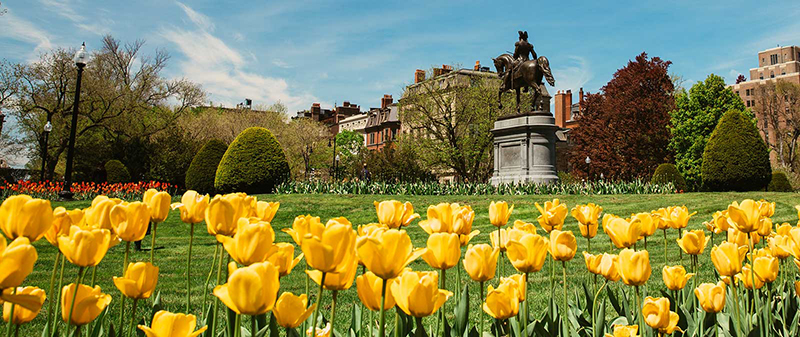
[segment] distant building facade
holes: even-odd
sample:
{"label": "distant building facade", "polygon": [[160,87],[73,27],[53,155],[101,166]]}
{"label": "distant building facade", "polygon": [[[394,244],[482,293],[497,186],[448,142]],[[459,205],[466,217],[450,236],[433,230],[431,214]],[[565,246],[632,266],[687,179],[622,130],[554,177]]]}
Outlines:
{"label": "distant building facade", "polygon": [[569,89],[565,91],[562,90],[558,91],[554,97],[554,114],[556,126],[563,129],[570,129],[574,128],[578,125],[577,118],[581,113],[583,108],[584,94],[583,88],[580,88],[578,102],[573,103],[572,93]]}
{"label": "distant building facade", "polygon": [[397,103],[394,103],[391,95],[383,95],[385,96],[381,100],[381,108],[373,108],[366,114],[368,115],[366,125],[364,129],[366,147],[370,150],[381,150],[396,139],[397,135],[400,131],[401,127]]}
{"label": "distant building facade", "polygon": [[313,103],[310,109],[297,112],[293,119],[300,118],[309,118],[315,121],[317,121],[329,127],[329,130],[332,137],[339,133],[339,129],[340,121],[352,116],[361,114],[360,107],[345,100],[341,106],[338,106],[333,109],[326,109],[322,108],[320,103]]}
{"label": "distant building facade", "polygon": [[789,46],[785,47],[777,47],[758,52],[758,67],[750,69],[750,80],[736,84],[730,86],[733,91],[740,96],[745,104],[747,108],[754,108],[756,103],[755,94],[755,90],[758,85],[771,81],[781,80],[791,82],[796,84],[800,84],[800,46]]}

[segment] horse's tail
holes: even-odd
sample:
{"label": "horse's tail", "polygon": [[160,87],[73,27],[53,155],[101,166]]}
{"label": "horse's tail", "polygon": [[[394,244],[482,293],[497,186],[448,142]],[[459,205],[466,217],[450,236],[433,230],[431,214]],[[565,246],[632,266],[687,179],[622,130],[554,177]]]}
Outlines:
{"label": "horse's tail", "polygon": [[549,60],[544,56],[540,56],[537,60],[537,62],[541,69],[546,80],[550,86],[554,86],[555,84],[555,80],[552,74],[549,64]]}

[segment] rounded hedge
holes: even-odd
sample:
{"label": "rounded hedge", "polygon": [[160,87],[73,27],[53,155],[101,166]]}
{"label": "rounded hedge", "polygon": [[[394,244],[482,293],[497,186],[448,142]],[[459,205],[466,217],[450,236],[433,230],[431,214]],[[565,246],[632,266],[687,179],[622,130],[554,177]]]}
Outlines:
{"label": "rounded hedge", "polygon": [[773,172],[771,180],[767,188],[768,191],[777,192],[791,192],[794,190],[792,186],[785,173],[781,172]]}
{"label": "rounded hedge", "polygon": [[123,183],[130,182],[131,178],[130,174],[126,166],[119,160],[114,159],[106,162],[104,166],[106,174],[106,181],[109,183]]}
{"label": "rounded hedge", "polygon": [[752,120],[743,113],[735,110],[731,110],[724,114],[713,131],[704,150],[702,167],[701,172],[704,189],[715,191],[725,191],[730,190],[739,191],[762,190],[770,183],[772,173],[767,147]]}
{"label": "rounded hedge", "polygon": [[192,160],[190,165],[186,172],[185,183],[187,189],[194,190],[202,194],[215,192],[215,179],[218,166],[228,147],[223,141],[216,139],[211,139],[199,150]]}
{"label": "rounded hedge", "polygon": [[674,164],[670,163],[663,163],[658,166],[653,174],[651,178],[651,183],[660,185],[668,183],[672,183],[677,191],[686,191],[686,181],[679,172]]}
{"label": "rounded hedge", "polygon": [[269,130],[261,127],[251,127],[240,133],[227,149],[218,166],[215,179],[215,187],[220,193],[243,192],[250,194],[261,193],[269,193],[273,191],[275,186],[286,180],[291,173],[283,150],[281,146]]}

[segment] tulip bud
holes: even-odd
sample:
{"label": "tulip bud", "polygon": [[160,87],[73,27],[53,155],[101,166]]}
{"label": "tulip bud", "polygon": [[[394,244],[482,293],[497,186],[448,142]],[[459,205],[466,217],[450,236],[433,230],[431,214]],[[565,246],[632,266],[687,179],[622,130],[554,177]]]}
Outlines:
{"label": "tulip bud", "polygon": [[495,319],[501,320],[516,316],[519,311],[520,293],[514,281],[501,282],[496,289],[489,285],[485,302],[483,304],[483,311]]}
{"label": "tulip bud", "polygon": [[272,252],[267,259],[267,261],[274,265],[278,269],[280,278],[290,274],[292,270],[299,262],[303,257],[302,253],[296,257],[294,257],[294,246],[290,243],[279,242],[281,243],[276,243],[270,251]]}
{"label": "tulip bud", "polygon": [[169,213],[170,208],[171,196],[166,192],[160,191],[160,192],[154,189],[148,189],[145,193],[143,199],[144,203],[147,204],[150,214],[151,222],[158,223],[165,221]]}
{"label": "tulip bud", "polygon": [[730,242],[724,242],[719,245],[714,246],[711,251],[711,259],[715,267],[720,275],[725,276],[732,277],[737,274],[742,270],[742,264],[748,249],[747,247],[742,247]]}
{"label": "tulip bud", "polygon": [[217,286],[213,289],[213,294],[217,297],[229,308],[239,314],[252,315],[258,315],[271,311],[275,303],[279,286],[279,274],[276,268],[271,264],[267,262],[262,262],[234,270],[230,275],[226,284]]}
{"label": "tulip bud", "polygon": [[132,299],[146,299],[150,297],[157,284],[159,268],[147,262],[130,263],[127,268],[123,277],[113,277],[113,282],[123,295]]}
{"label": "tulip bud", "polygon": [[403,203],[396,200],[388,200],[379,202],[375,201],[374,203],[378,217],[380,223],[389,227],[390,228],[399,228],[407,226],[413,221],[419,218],[419,214],[415,213],[412,204],[409,202]]}
{"label": "tulip bud", "polygon": [[7,237],[12,240],[20,237],[25,237],[33,243],[43,237],[53,223],[53,211],[49,200],[38,199],[34,199],[26,195],[15,195],[7,198],[0,205],[0,228]]}
{"label": "tulip bud", "polygon": [[705,237],[705,232],[702,230],[693,230],[691,231],[684,231],[683,237],[677,240],[678,244],[682,250],[686,253],[690,255],[698,255],[702,254],[707,244],[711,237]]}
{"label": "tulip bud", "polygon": [[[148,337],[195,337],[206,331],[207,325],[195,331],[196,323],[196,317],[192,314],[187,315],[180,313],[175,314],[164,310],[159,310],[153,317],[150,327],[138,324],[138,328],[144,332]],[[182,333],[179,335],[176,333]]]}
{"label": "tulip bud", "polygon": [[422,257],[433,269],[445,270],[453,267],[457,265],[460,258],[461,249],[460,248],[460,242],[457,234],[451,233],[435,233],[430,235],[427,241],[427,249]]}
{"label": "tulip bud", "polygon": [[237,229],[235,234],[231,237],[221,235],[217,235],[217,240],[222,243],[224,247],[232,259],[241,264],[246,266],[254,263],[266,261],[269,256],[274,253],[273,244],[275,238],[275,234],[269,222],[261,221],[257,218],[240,218],[237,223]]}
{"label": "tulip bud", "polygon": [[695,295],[700,303],[704,311],[711,313],[719,313],[724,309],[726,297],[725,284],[721,281],[716,284],[710,283],[704,283],[698,286],[694,291]]}
{"label": "tulip bud", "polygon": [[579,222],[579,229],[583,237],[588,238],[592,238],[596,236],[598,225],[598,218],[603,209],[603,208],[592,203],[584,205],[578,205],[573,208],[571,212],[572,216]]}
{"label": "tulip bud", "polygon": [[170,206],[174,209],[179,209],[181,220],[185,223],[197,224],[203,221],[205,217],[205,211],[208,206],[209,200],[209,195],[201,195],[192,190],[188,190],[183,195],[180,203],[175,203]]}
{"label": "tulip bud", "polygon": [[97,265],[103,258],[106,254],[111,243],[111,235],[109,231],[105,229],[98,229],[84,230],[77,226],[70,226],[69,236],[64,236],[58,237],[58,247],[63,255],[72,263],[80,267],[88,267]]}
{"label": "tulip bud", "polygon": [[308,304],[307,296],[304,294],[297,296],[290,292],[284,292],[278,299],[274,307],[273,312],[276,322],[280,326],[285,328],[292,329],[299,327],[302,323],[306,321],[316,308],[317,302],[308,308],[307,302]]}
{"label": "tulip bud", "polygon": [[605,228],[608,235],[614,245],[618,248],[630,248],[635,244],[642,235],[641,221],[637,218],[631,219],[630,221],[622,218],[615,217],[609,219]]}
{"label": "tulip bud", "polygon": [[619,256],[610,254],[603,253],[601,259],[599,267],[599,272],[606,280],[611,281],[618,281],[621,277],[619,270]]}
{"label": "tulip bud", "polygon": [[566,204],[560,203],[559,199],[552,199],[554,200],[545,202],[544,207],[541,206],[537,203],[534,204],[540,213],[540,215],[537,219],[540,225],[548,233],[555,229],[560,230],[562,229],[568,210]]}
{"label": "tulip bud", "polygon": [[[105,309],[112,300],[111,296],[102,292],[99,286],[92,287],[85,285],[72,283],[62,288],[61,297],[61,311],[63,320],[73,325],[80,326],[90,323],[98,317]],[[70,318],[70,309],[73,303],[74,298],[74,308],[79,308],[82,310],[73,310]]]}
{"label": "tulip bud", "polygon": [[499,249],[490,246],[486,244],[480,244],[476,245],[469,245],[463,261],[464,268],[472,279],[477,282],[485,282],[494,278],[496,270]]}
{"label": "tulip bud", "polygon": [[489,215],[490,223],[496,227],[501,227],[506,225],[513,210],[514,206],[510,206],[504,201],[497,202],[491,201],[489,208]]}
{"label": "tulip bud", "polygon": [[[384,280],[377,276],[371,272],[364,273],[356,278],[357,290],[358,297],[367,308],[373,311],[380,311],[381,302],[381,298],[383,291]],[[395,306],[395,301],[391,291],[389,290],[396,279],[391,279],[386,282],[387,291],[385,293],[386,296],[384,305],[384,309],[388,310]]]}
{"label": "tulip bud", "polygon": [[146,203],[138,202],[134,202],[126,205],[116,205],[111,209],[110,216],[111,223],[115,233],[124,241],[131,242],[142,240],[146,234],[147,229],[151,218],[149,209]]}
{"label": "tulip bud", "polygon": [[630,249],[623,249],[619,255],[618,261],[619,273],[624,284],[631,286],[641,286],[648,280],[651,274],[651,268],[649,258],[649,254],[647,250],[639,251],[634,251]]}
{"label": "tulip bud", "polygon": [[596,275],[600,275],[600,264],[602,259],[602,255],[592,255],[585,251],[583,251],[584,258],[587,269],[589,272]]}
{"label": "tulip bud", "polygon": [[301,216],[303,215],[295,217],[291,228],[284,228],[283,231],[291,236],[294,241],[298,246],[302,246],[303,239],[308,235],[315,237],[320,237],[326,226],[322,224],[319,217],[313,217],[310,215]]}
{"label": "tulip bud", "polygon": [[740,204],[735,201],[728,206],[728,216],[731,223],[740,231],[744,233],[750,233],[755,231],[760,227],[761,211],[758,203],[750,199],[746,199]]}
{"label": "tulip bud", "polygon": [[391,290],[397,306],[407,314],[416,317],[425,317],[430,315],[437,311],[445,302],[448,298],[452,296],[452,292],[438,288],[438,274],[435,272],[426,272],[404,271],[391,286]]}
{"label": "tulip bud", "polygon": [[509,240],[508,245],[508,257],[515,269],[523,273],[527,273],[536,272],[542,269],[545,260],[548,253],[549,241],[541,236],[534,234],[524,234],[519,239]]}
{"label": "tulip bud", "polygon": [[6,299],[3,305],[3,318],[5,322],[8,322],[11,317],[12,305],[14,306],[12,324],[19,325],[31,322],[38,314],[46,298],[45,290],[35,287],[17,287],[15,293],[10,297],[25,297],[25,305],[14,303],[10,300]]}
{"label": "tulip bud", "polygon": [[557,261],[568,261],[572,259],[576,253],[577,247],[576,237],[573,235],[571,231],[562,231],[555,229],[550,232],[549,251],[552,257]]}
{"label": "tulip bud", "polygon": [[683,289],[686,285],[689,279],[696,275],[693,273],[688,273],[687,275],[685,268],[680,265],[676,266],[664,266],[662,270],[662,277],[664,282],[668,289],[675,291]]}
{"label": "tulip bud", "polygon": [[404,269],[407,265],[425,253],[426,249],[414,250],[409,235],[403,230],[390,229],[383,231],[379,231],[370,236],[358,241],[356,249],[359,260],[363,262],[367,269],[382,279],[387,280],[397,277]]}
{"label": "tulip bud", "polygon": [[280,202],[275,202],[257,201],[255,208],[251,210],[251,217],[256,217],[262,221],[271,222],[276,214],[280,206]]}

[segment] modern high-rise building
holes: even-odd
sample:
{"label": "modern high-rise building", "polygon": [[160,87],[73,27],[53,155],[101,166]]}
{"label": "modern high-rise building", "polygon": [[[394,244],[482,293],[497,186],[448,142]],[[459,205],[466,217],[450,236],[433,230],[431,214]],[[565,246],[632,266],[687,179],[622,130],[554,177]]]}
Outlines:
{"label": "modern high-rise building", "polygon": [[782,80],[798,84],[800,84],[800,46],[789,46],[785,47],[777,47],[758,52],[758,67],[750,69],[749,76],[749,80],[732,85],[731,89],[742,98],[743,101],[748,108],[754,108],[756,103],[755,94],[755,90],[758,85],[771,81]]}

